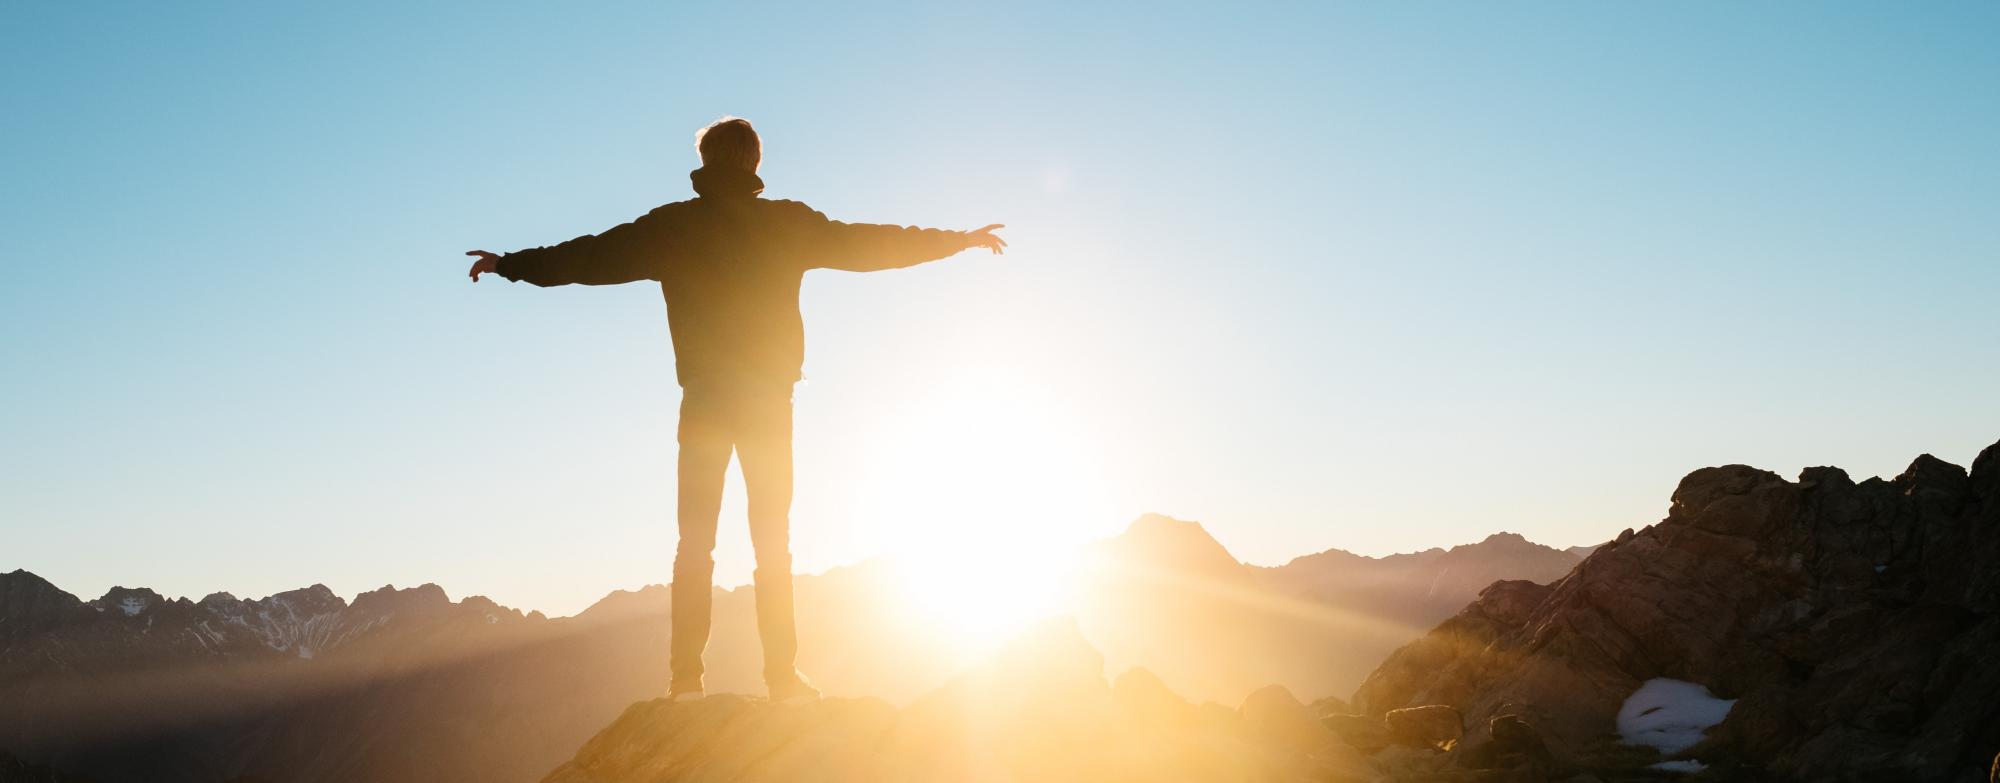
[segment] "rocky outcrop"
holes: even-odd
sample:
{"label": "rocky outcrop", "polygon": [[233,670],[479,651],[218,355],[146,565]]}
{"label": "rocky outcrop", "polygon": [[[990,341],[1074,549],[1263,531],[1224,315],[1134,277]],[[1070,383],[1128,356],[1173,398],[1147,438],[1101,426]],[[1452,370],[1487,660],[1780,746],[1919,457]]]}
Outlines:
{"label": "rocky outcrop", "polygon": [[1964,470],[1925,454],[1894,480],[1853,481],[1837,468],[1807,468],[1796,483],[1741,464],[1695,471],[1679,483],[1666,520],[1601,546],[1569,575],[1547,587],[1517,582],[1496,583],[1456,616],[1390,657],[1356,692],[1353,705],[1369,715],[1426,703],[1456,705],[1474,728],[1467,751],[1515,736],[1487,755],[1538,754],[1523,724],[1562,767],[1652,762],[1616,742],[1613,720],[1627,697],[1647,680],[1664,677],[1702,685],[1736,704],[1688,755],[1709,767],[1710,776],[1810,780],[1968,780],[1984,773],[2000,743],[2000,511],[2000,443]]}
{"label": "rocky outcrop", "polygon": [[1492,718],[1482,741],[1458,749],[1455,760],[1460,767],[1473,770],[1506,770],[1528,780],[1553,780],[1561,768],[1538,730],[1517,716],[1505,715]]}
{"label": "rocky outcrop", "polygon": [[1237,711],[1187,704],[1147,673],[1127,674],[1112,688],[1101,677],[1102,656],[1083,641],[1072,622],[1058,621],[1039,627],[981,666],[900,710],[876,700],[831,699],[799,706],[726,696],[679,704],[661,700],[636,704],[546,779],[547,783],[642,783],[690,780],[785,781],[1053,781],[1174,780],[1193,781],[1368,780],[1376,776],[1360,756],[1310,719],[1303,705],[1281,689],[1261,690]]}
{"label": "rocky outcrop", "polygon": [[1457,709],[1446,705],[1426,705],[1392,710],[1384,714],[1384,722],[1392,742],[1412,747],[1442,750],[1450,750],[1463,735],[1463,717]]}

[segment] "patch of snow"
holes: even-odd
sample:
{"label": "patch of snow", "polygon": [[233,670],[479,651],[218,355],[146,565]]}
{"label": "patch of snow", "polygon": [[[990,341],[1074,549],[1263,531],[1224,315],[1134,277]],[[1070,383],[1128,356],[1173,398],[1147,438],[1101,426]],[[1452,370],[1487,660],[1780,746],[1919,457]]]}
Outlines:
{"label": "patch of snow", "polygon": [[1664,761],[1653,764],[1650,768],[1657,770],[1692,774],[1704,770],[1705,766],[1702,762],[1694,760],[1675,760],[1671,761]]}
{"label": "patch of snow", "polygon": [[497,616],[491,614],[487,614],[486,618],[489,624],[497,624],[499,620],[498,620]]}
{"label": "patch of snow", "polygon": [[298,649],[298,656],[303,659],[312,659],[314,656],[312,649],[307,646],[301,645]]}
{"label": "patch of snow", "polygon": [[216,630],[210,625],[209,621],[204,619],[199,621],[193,629],[197,639],[201,640],[206,648],[211,642],[219,643],[227,639],[225,634]]}
{"label": "patch of snow", "polygon": [[1879,564],[1874,567],[1874,571],[1879,574],[1884,572],[1887,568],[1887,565],[1883,564]]}
{"label": "patch of snow", "polygon": [[135,616],[145,608],[145,601],[141,598],[137,596],[127,596],[120,600],[119,607],[126,616]]}
{"label": "patch of snow", "polygon": [[1666,678],[1655,678],[1645,682],[1625,701],[1618,714],[1616,724],[1623,741],[1629,744],[1650,746],[1668,754],[1681,752],[1701,741],[1706,730],[1722,722],[1736,702],[1717,698],[1705,686]]}
{"label": "patch of snow", "polygon": [[309,607],[294,604],[281,594],[247,603],[241,613],[227,616],[228,621],[250,629],[267,647],[279,651],[303,648],[329,649],[339,643],[335,637],[341,633],[341,613],[339,609],[315,612]]}

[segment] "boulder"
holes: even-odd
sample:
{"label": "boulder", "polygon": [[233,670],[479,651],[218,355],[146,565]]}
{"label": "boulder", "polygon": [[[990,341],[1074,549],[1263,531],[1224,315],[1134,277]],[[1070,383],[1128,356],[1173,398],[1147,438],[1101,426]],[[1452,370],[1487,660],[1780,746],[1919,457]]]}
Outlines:
{"label": "boulder", "polygon": [[1392,743],[1421,748],[1431,748],[1443,751],[1450,750],[1463,735],[1463,719],[1458,710],[1447,705],[1427,705],[1389,711],[1383,718]]}
{"label": "boulder", "polygon": [[1098,655],[1063,622],[1033,629],[993,659],[899,710],[876,700],[829,699],[797,706],[724,695],[687,703],[657,700],[634,705],[546,779],[544,783],[626,783],[687,780],[908,782],[1029,780],[1056,783],[1114,780],[1257,781],[1362,781],[1371,773],[1357,752],[1337,742],[1282,688],[1260,690],[1236,712],[1216,705],[1191,706],[1142,669],[1125,672],[1114,687],[1103,680]]}
{"label": "boulder", "polygon": [[1346,744],[1364,753],[1372,753],[1390,745],[1391,741],[1388,729],[1383,720],[1362,715],[1346,714],[1321,716],[1320,722]]}
{"label": "boulder", "polygon": [[1328,696],[1316,700],[1307,705],[1308,712],[1317,719],[1332,715],[1351,714],[1355,711],[1343,698]]}
{"label": "boulder", "polygon": [[1464,767],[1481,770],[1523,770],[1542,779],[1552,779],[1560,766],[1539,733],[1531,724],[1515,715],[1501,715],[1491,719],[1486,738],[1460,747],[1455,763]]}

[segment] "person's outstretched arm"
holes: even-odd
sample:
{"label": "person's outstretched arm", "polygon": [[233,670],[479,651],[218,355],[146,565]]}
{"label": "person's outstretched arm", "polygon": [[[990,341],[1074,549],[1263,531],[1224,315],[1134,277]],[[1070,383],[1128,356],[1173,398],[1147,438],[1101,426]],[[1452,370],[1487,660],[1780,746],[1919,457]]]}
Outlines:
{"label": "person's outstretched arm", "polygon": [[600,234],[583,236],[556,245],[534,248],[501,255],[477,250],[466,253],[477,258],[469,273],[475,283],[483,273],[494,273],[513,281],[524,281],[541,287],[571,284],[608,285],[658,278],[660,267],[668,261],[669,251],[665,218],[656,210],[630,223],[622,224]]}
{"label": "person's outstretched arm", "polygon": [[821,212],[809,211],[806,253],[813,267],[858,271],[873,271],[907,267],[944,258],[973,247],[985,247],[995,254],[1003,253],[1007,242],[991,232],[1005,226],[995,223],[973,231],[957,231],[875,224],[845,223],[828,219]]}

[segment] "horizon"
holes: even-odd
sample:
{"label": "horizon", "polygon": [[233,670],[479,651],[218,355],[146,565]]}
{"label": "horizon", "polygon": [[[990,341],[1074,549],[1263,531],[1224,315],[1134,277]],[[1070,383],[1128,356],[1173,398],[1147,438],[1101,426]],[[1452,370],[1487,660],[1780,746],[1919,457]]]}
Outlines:
{"label": "horizon", "polygon": [[[402,590],[426,586],[438,586],[454,604],[473,597],[492,598],[478,593],[455,593],[451,587],[434,581],[400,584],[388,583],[375,587],[363,587],[351,590],[336,589],[322,581],[314,580],[274,593],[259,595],[240,594],[226,589],[197,594],[163,592],[145,584],[113,584],[96,591],[77,592],[27,567],[13,569],[42,578],[65,592],[86,602],[97,600],[116,590],[152,589],[166,600],[184,599],[197,602],[210,595],[228,594],[241,599],[266,599],[275,594],[318,586],[325,587],[337,597],[351,604],[358,595],[383,590]],[[1191,524],[1203,531],[1237,562],[1250,567],[1268,569],[1281,567],[1297,559],[1334,552],[1342,552],[1373,560],[1451,550],[1482,543],[1496,537],[1511,535],[1521,537],[1529,543],[1556,551],[1567,551],[1578,546],[1596,546],[1591,544],[1565,546],[1534,541],[1511,531],[1494,531],[1477,540],[1415,550],[1375,554],[1366,554],[1333,547],[1303,553],[1276,564],[1255,563],[1238,558],[1228,545],[1198,520],[1180,519],[1149,511],[1136,518],[1114,537],[1086,542],[1083,547],[1123,537],[1132,527],[1149,518],[1158,517],[1173,522]],[[611,595],[668,587],[668,581],[613,588],[574,612],[560,614],[538,607],[515,605],[496,600],[501,607],[527,612],[540,612],[550,619],[575,617]],[[879,555],[862,560],[831,565],[822,570],[797,572],[802,577],[823,577],[836,570],[867,567],[896,568],[900,566],[890,555]],[[715,584],[715,590],[727,592],[755,588],[749,581],[737,584]]]}
{"label": "horizon", "polygon": [[[997,580],[1012,563],[1054,572],[1052,553],[1110,536],[1145,512],[1198,521],[1242,562],[1265,564],[1335,548],[1374,557],[1471,543],[1503,529],[1559,550],[1658,522],[1677,481],[1699,467],[1744,463],[1789,478],[1816,464],[1887,479],[1924,452],[1963,466],[2000,435],[1993,293],[2000,290],[2000,91],[1999,5],[1963,1],[1914,12],[1857,4],[1634,8],[1558,2],[1515,8],[1077,7],[633,8],[621,15],[468,4],[274,9],[14,7],[1,52],[0,249],[11,279],[0,291],[1,571],[28,570],[63,588],[141,586],[169,595],[268,595],[320,582],[346,597],[363,585],[435,585],[567,617],[614,590],[669,582],[674,538],[674,361],[656,285],[545,290],[461,278],[465,249],[511,251],[595,233],[687,196],[695,130],[723,114],[749,117],[764,135],[767,196],[802,200],[837,219],[963,229],[1004,222],[1008,256],[974,255],[879,275],[813,271],[804,283],[808,381],[797,389],[798,492],[791,546],[801,574],[890,557],[929,562],[937,580]],[[741,479],[731,468],[716,556],[718,585],[750,582]]]}
{"label": "horizon", "polygon": [[[1222,537],[1201,520],[1185,519],[1158,512],[1143,512],[1113,535],[1078,544],[1078,550],[1125,537],[1141,523],[1153,518],[1196,527],[1238,564],[1261,569],[1276,569],[1313,556],[1337,552],[1377,561],[1438,551],[1447,552],[1484,543],[1503,536],[1515,536],[1532,545],[1559,552],[1566,552],[1583,547],[1598,547],[1615,539],[1624,529],[1593,542],[1570,544],[1542,542],[1512,530],[1495,530],[1472,540],[1390,552],[1365,552],[1334,546],[1309,551],[1289,556],[1278,562],[1256,562],[1240,557]],[[454,598],[451,586],[432,581],[354,588],[346,590],[336,589],[321,581],[311,581],[297,586],[254,597],[260,601],[278,593],[318,586],[326,587],[337,597],[350,604],[361,594],[385,590],[401,590],[425,586],[438,586],[454,604],[476,596],[493,600],[500,606],[525,613],[539,612],[552,620],[579,616],[612,595],[637,593],[648,589],[669,587],[670,581],[650,582],[632,586],[614,586],[604,594],[570,612],[560,613],[539,607],[510,604],[479,593],[465,592]],[[894,570],[908,566],[895,555],[877,554],[860,560],[830,565],[822,569],[796,571],[800,577],[823,577],[837,570],[872,567]],[[40,577],[83,601],[93,601],[120,589],[155,589],[148,585],[115,583],[96,591],[76,592],[25,567],[14,569]],[[995,628],[1004,637],[1018,631],[1024,623],[1067,613],[1069,596],[1060,596],[1063,611],[1007,617],[1005,625]],[[159,592],[165,600],[185,599],[198,602],[209,595],[222,593],[245,599],[253,598],[249,594],[239,595],[226,589],[197,594]],[[717,581],[714,590],[728,592],[755,588],[749,581],[727,584]],[[1893,480],[1898,474],[1856,477],[1850,473],[1857,483],[1873,480]],[[1961,463],[1945,458],[1947,463],[1969,470],[1973,459]],[[1637,532],[1653,525],[1658,521],[1629,527]],[[1913,461],[1932,454],[1926,453],[1912,457]],[[1035,610],[1046,610],[1049,606],[1035,606]],[[1990,448],[2000,447],[1997,440]],[[963,627],[953,633],[964,633]],[[1785,478],[1795,483],[1798,478]]]}

